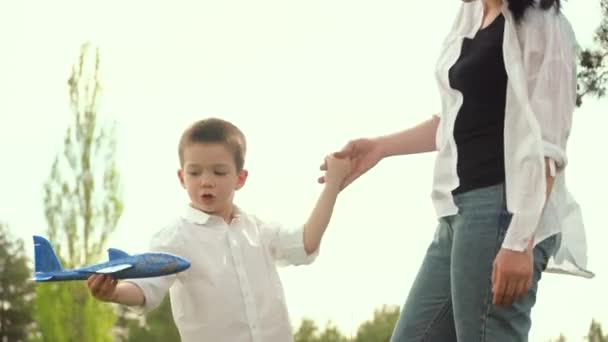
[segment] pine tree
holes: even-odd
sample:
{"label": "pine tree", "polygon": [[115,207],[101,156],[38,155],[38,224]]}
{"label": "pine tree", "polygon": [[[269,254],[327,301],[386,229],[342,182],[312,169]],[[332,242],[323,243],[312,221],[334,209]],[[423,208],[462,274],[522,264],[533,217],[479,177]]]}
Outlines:
{"label": "pine tree", "polygon": [[32,305],[34,290],[32,282],[30,281],[31,273],[22,240],[13,240],[9,235],[8,226],[0,221],[0,341],[12,341],[17,342],[26,341],[32,330],[33,323],[32,310]]}

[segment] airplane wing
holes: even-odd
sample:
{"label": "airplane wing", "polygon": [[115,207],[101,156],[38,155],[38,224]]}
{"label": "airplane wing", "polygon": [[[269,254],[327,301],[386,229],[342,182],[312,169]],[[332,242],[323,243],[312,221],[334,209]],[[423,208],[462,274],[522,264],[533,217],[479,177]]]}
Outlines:
{"label": "airplane wing", "polygon": [[115,265],[103,268],[93,272],[93,273],[106,274],[110,274],[128,269],[133,267],[133,265],[131,264],[117,264],[119,265]]}
{"label": "airplane wing", "polygon": [[35,281],[45,281],[49,280],[53,278],[53,276],[49,275],[35,274],[34,278],[32,279]]}
{"label": "airplane wing", "polygon": [[123,251],[115,248],[109,248],[108,251],[109,261],[122,258],[126,258],[130,257],[130,255]]}

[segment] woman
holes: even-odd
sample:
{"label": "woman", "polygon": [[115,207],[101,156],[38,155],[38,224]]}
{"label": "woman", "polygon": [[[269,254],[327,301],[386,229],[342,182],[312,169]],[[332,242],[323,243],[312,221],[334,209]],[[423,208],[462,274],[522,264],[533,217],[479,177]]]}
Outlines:
{"label": "woman", "polygon": [[439,220],[438,227],[404,306],[392,338],[394,342],[418,341],[461,342],[486,341],[526,341],[531,326],[530,315],[536,297],[537,285],[543,270],[592,277],[592,273],[586,270],[586,251],[584,230],[579,208],[565,187],[566,146],[576,99],[576,41],[569,22],[560,12],[559,0],[465,0],[443,45],[436,72],[442,102],[441,113],[415,127],[386,136],[353,140],[335,155],[354,158],[356,167],[346,182],[345,187],[385,157],[437,151],[432,197]]}

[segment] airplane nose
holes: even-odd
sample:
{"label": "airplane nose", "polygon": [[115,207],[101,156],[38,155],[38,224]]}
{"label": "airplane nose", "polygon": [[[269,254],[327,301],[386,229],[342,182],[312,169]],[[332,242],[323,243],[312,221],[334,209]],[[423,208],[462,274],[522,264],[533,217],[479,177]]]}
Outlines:
{"label": "airplane nose", "polygon": [[177,259],[177,265],[180,270],[184,270],[188,269],[191,265],[190,261],[180,257],[176,257]]}

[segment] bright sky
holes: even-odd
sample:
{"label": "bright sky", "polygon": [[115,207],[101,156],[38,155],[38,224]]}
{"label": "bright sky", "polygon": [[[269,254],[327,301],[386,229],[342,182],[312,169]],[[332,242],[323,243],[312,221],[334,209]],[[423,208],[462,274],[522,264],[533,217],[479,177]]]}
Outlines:
{"label": "bright sky", "polygon": [[[8,221],[15,235],[29,242],[32,234],[45,234],[41,189],[70,119],[66,81],[82,42],[89,38],[101,46],[104,90],[102,114],[119,122],[119,168],[123,179],[125,212],[109,245],[131,252],[144,252],[149,237],[183,208],[187,199],[175,176],[177,139],[187,123],[214,114],[236,122],[247,134],[250,147],[247,164],[251,174],[247,185],[237,196],[239,206],[264,218],[297,225],[305,220],[320,190],[318,166],[324,155],[343,145],[348,139],[392,132],[416,124],[440,108],[433,72],[439,46],[452,21],[460,1],[446,1],[441,8],[433,1],[262,0],[252,1],[59,1],[7,1],[0,4],[0,154],[2,166],[0,181],[0,220]],[[402,304],[435,228],[436,220],[430,198],[432,155],[387,159],[342,194],[319,258],[312,266],[281,270],[290,311],[296,325],[302,316],[310,316],[322,324],[329,318],[348,334],[382,304]],[[543,341],[564,331],[572,341],[579,341],[593,317],[608,325],[608,309],[605,291],[608,281],[603,265],[608,255],[604,207],[598,199],[608,190],[604,181],[608,160],[605,154],[594,154],[608,125],[607,102],[589,101],[577,112],[570,147],[569,186],[584,210],[589,242],[589,267],[598,274],[594,281],[560,275],[544,275],[534,313],[530,341]],[[599,1],[569,1],[564,6],[582,45],[590,44],[593,29],[599,24]]]}

